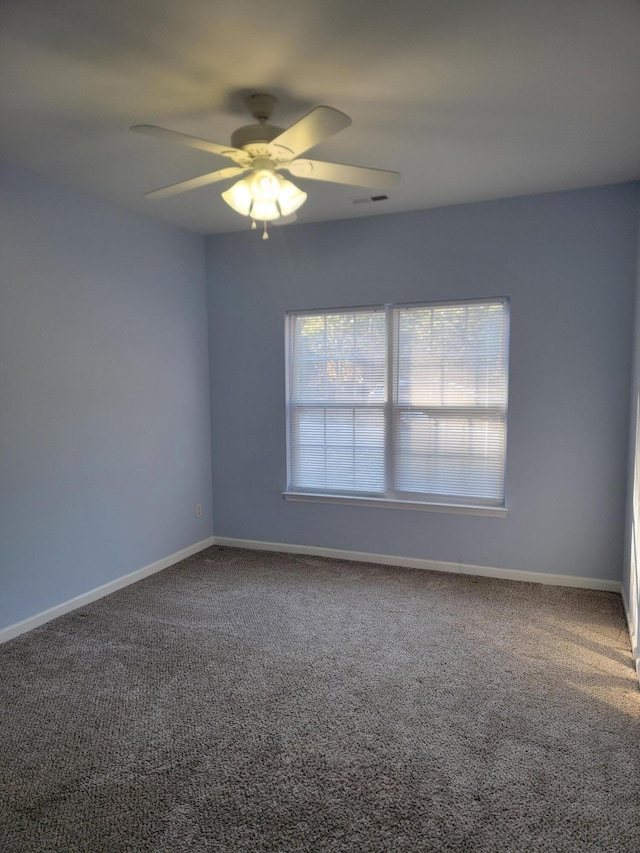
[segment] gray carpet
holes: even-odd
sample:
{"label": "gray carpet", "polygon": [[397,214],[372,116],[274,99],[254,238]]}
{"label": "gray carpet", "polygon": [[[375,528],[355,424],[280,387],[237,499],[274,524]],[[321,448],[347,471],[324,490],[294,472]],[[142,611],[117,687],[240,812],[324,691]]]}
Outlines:
{"label": "gray carpet", "polygon": [[611,594],[322,559],[213,547],[165,571],[0,646],[2,759],[0,774],[0,850],[4,853],[263,851],[378,853],[445,851],[634,851],[640,850],[640,702],[620,600]]}

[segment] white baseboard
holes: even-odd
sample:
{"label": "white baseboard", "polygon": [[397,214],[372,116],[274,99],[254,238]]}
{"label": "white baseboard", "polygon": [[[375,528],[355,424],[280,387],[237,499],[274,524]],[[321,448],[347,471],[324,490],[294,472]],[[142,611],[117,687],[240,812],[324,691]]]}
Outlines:
{"label": "white baseboard", "polygon": [[203,540],[153,563],[118,578],[39,613],[4,628],[0,630],[0,644],[42,625],[58,617],[108,595],[148,576],[163,570],[210,546],[214,543],[213,536]]}
{"label": "white baseboard", "polygon": [[481,576],[544,584],[566,586],[621,593],[621,583],[613,580],[506,569],[438,561],[427,559],[352,551],[322,547],[270,542],[265,542],[214,536],[214,544],[232,547],[320,556],[354,561],[358,561],[452,573]]}
{"label": "white baseboard", "polygon": [[634,637],[638,637],[638,626],[634,626],[632,623],[631,610],[625,594],[625,589],[622,587],[621,595],[629,633],[632,652],[632,654],[640,688],[640,644],[634,642]]}

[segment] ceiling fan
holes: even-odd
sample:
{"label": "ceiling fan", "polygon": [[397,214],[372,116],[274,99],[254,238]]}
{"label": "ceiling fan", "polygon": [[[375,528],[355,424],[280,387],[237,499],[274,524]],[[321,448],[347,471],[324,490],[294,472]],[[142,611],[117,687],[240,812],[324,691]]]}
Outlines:
{"label": "ceiling fan", "polygon": [[222,198],[237,212],[252,219],[252,228],[256,228],[256,220],[264,222],[263,239],[267,238],[266,222],[295,219],[295,212],[306,200],[308,195],[278,173],[284,169],[296,177],[362,187],[388,189],[396,183],[400,176],[398,172],[300,158],[299,156],[351,124],[351,119],[339,110],[326,106],[318,106],[285,130],[268,123],[278,101],[272,94],[257,93],[247,96],[245,103],[257,123],[238,128],[231,136],[231,145],[224,145],[152,125],[135,125],[132,131],[216,154],[232,160],[235,165],[145,193],[146,198],[162,198],[240,176],[247,175],[221,194]]}

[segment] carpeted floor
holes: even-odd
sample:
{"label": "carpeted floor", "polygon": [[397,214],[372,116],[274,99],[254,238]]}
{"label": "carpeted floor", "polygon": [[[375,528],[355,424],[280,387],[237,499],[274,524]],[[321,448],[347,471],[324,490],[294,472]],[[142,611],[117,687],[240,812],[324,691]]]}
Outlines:
{"label": "carpeted floor", "polygon": [[371,853],[466,851],[634,852],[640,851],[640,701],[620,599],[612,594],[215,546],[165,571],[0,646],[1,701],[0,842],[1,853],[180,853],[265,851]]}

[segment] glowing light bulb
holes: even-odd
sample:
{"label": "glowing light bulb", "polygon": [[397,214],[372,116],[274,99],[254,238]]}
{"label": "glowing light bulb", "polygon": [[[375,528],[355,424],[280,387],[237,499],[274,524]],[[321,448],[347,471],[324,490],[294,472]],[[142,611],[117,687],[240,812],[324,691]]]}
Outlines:
{"label": "glowing light bulb", "polygon": [[280,216],[280,211],[275,201],[254,201],[252,205],[250,214],[252,218],[262,221],[272,221],[278,219]]}
{"label": "glowing light bulb", "polygon": [[254,202],[275,202],[278,197],[280,190],[280,183],[281,179],[272,171],[265,169],[260,169],[250,179],[250,189]]}

